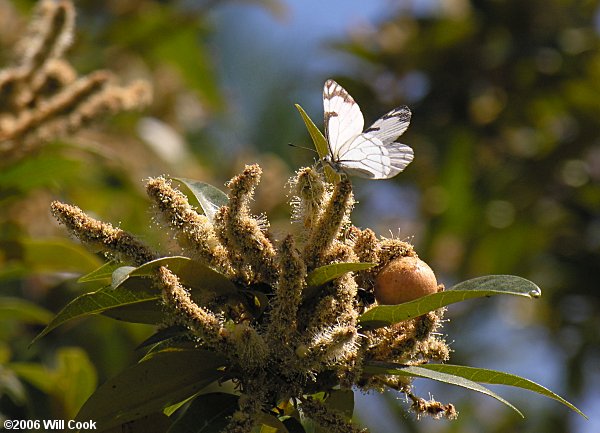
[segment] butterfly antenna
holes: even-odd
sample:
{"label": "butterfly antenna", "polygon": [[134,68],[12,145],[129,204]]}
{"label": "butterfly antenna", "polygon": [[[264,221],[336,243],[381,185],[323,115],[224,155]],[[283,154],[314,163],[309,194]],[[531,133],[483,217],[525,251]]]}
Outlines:
{"label": "butterfly antenna", "polygon": [[297,145],[292,143],[288,143],[288,146],[296,148],[298,148],[311,151],[316,153],[317,151],[315,149],[303,146]]}

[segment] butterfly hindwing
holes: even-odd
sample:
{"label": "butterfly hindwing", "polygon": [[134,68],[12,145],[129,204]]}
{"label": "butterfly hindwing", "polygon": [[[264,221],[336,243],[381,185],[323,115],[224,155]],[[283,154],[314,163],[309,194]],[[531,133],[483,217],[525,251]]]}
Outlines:
{"label": "butterfly hindwing", "polygon": [[380,139],[368,133],[363,133],[350,142],[344,145],[337,157],[337,164],[347,173],[355,176],[373,179],[383,179],[390,178],[394,176],[405,169],[408,164],[413,160],[413,151],[409,146],[399,143],[392,143],[388,145],[384,145]]}
{"label": "butterfly hindwing", "polygon": [[411,112],[408,107],[402,106],[390,111],[376,121],[367,129],[363,132],[372,134],[381,140],[384,145],[387,145],[397,140],[406,130],[410,124],[411,116]]}

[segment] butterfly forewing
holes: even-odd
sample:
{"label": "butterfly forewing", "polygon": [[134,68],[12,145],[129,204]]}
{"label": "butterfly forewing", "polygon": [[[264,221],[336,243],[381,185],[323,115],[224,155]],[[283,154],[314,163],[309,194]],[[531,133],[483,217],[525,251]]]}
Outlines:
{"label": "butterfly forewing", "polygon": [[345,89],[333,80],[327,80],[324,87],[323,94],[325,131],[331,153],[334,154],[339,146],[352,139],[363,132],[364,122],[363,116],[358,105]]}

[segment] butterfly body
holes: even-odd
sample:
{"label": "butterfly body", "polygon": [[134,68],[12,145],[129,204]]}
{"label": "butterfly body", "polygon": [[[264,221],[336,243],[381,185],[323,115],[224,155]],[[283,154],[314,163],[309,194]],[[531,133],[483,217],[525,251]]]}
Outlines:
{"label": "butterfly body", "polygon": [[345,89],[333,80],[327,80],[324,87],[323,95],[325,126],[325,134],[328,142],[329,152],[322,161],[327,164],[336,172],[372,179],[386,179],[394,176],[403,170],[413,160],[413,151],[409,146],[395,141],[407,128],[410,122],[411,114],[410,110],[405,106],[394,109],[383,116],[364,131],[364,119],[358,105]]}

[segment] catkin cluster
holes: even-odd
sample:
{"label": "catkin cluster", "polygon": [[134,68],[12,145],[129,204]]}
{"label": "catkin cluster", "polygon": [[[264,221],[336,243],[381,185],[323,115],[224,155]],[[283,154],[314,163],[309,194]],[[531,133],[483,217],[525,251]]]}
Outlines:
{"label": "catkin cluster", "polygon": [[[230,373],[241,394],[238,411],[232,416],[226,432],[250,432],[258,414],[290,401],[298,406],[304,416],[309,417],[330,432],[363,432],[338,413],[310,397],[313,392],[357,387],[365,391],[391,388],[406,394],[418,414],[452,417],[456,415],[453,406],[425,400],[412,394],[410,379],[400,376],[366,374],[363,368],[369,362],[389,362],[416,365],[433,360],[447,360],[449,349],[438,333],[443,312],[434,312],[384,328],[360,329],[358,316],[375,305],[373,290],[376,273],[394,258],[416,255],[411,245],[397,239],[378,238],[371,229],[362,230],[352,225],[350,215],[354,202],[351,183],[344,175],[336,185],[328,184],[314,168],[301,168],[289,182],[293,221],[298,227],[298,233],[277,238],[270,232],[264,218],[253,215],[248,206],[262,177],[259,165],[251,165],[227,183],[229,190],[227,204],[212,212],[204,213],[191,205],[186,196],[164,177],[150,179],[147,183],[147,192],[154,206],[157,222],[171,232],[185,255],[223,274],[242,291],[261,291],[268,303],[258,312],[233,299],[226,301],[235,306],[225,310],[207,296],[205,304],[196,303],[177,275],[166,267],[161,267],[153,280],[161,289],[167,312],[166,324],[178,323],[188,330],[190,339],[203,348],[219,352],[228,359]],[[55,202],[52,206],[53,214],[77,237],[84,242],[102,246],[107,253],[137,264],[155,257],[167,256],[170,252],[155,253],[138,241],[107,224],[93,220],[74,207]],[[307,278],[314,270],[326,265],[357,262],[376,263],[375,267],[362,271],[346,273],[319,287],[310,286]]]}
{"label": "catkin cluster", "polygon": [[0,70],[0,160],[13,161],[29,154],[47,142],[73,133],[91,121],[106,114],[143,107],[151,101],[151,90],[147,82],[137,81],[125,86],[117,86],[115,74],[105,70],[98,70],[81,77],[63,56],[72,41],[75,21],[75,9],[70,0],[39,0],[33,18],[15,52],[13,65]]}

